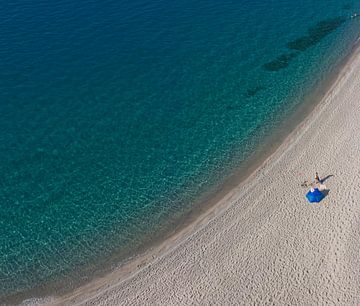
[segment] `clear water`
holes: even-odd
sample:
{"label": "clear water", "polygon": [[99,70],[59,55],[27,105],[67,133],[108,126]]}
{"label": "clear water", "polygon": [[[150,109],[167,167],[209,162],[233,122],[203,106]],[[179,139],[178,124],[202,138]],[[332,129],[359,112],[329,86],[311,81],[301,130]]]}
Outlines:
{"label": "clear water", "polygon": [[345,55],[357,37],[360,26],[360,18],[350,20],[349,16],[360,9],[360,1],[322,0],[284,1],[272,0],[232,0],[167,1],[163,0],[103,1],[71,1],[19,0],[0,3],[0,274],[0,297],[35,288],[70,275],[73,279],[83,271],[91,274],[99,264],[115,254],[122,259],[155,236],[159,236],[181,216],[190,211],[195,200],[204,192],[216,187],[234,168],[239,166],[303,99],[315,85],[321,84],[334,66]]}

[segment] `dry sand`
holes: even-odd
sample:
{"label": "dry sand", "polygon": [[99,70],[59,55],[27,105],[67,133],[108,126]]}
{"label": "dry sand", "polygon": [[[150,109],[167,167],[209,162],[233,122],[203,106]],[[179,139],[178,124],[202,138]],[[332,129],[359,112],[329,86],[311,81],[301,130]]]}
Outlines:
{"label": "dry sand", "polygon": [[[137,266],[131,265],[78,289],[70,295],[60,298],[56,302],[62,304],[114,305],[121,304],[141,305],[152,304],[172,305],[177,304],[253,304],[300,305],[331,304],[343,305],[360,304],[360,55],[358,51],[346,66],[324,99],[306,119],[264,163],[243,183],[226,196],[208,215],[186,232],[151,253]],[[322,178],[329,176],[325,183],[329,190],[327,197],[320,204],[309,204],[305,197],[307,189],[300,186],[303,181],[313,179],[316,170]]]}

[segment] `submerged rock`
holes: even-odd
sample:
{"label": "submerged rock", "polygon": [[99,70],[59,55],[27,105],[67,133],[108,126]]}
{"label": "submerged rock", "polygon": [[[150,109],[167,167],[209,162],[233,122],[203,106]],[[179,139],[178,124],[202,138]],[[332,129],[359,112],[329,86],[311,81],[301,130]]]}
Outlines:
{"label": "submerged rock", "polygon": [[275,59],[274,60],[263,65],[263,68],[268,71],[277,71],[286,68],[289,64],[297,55],[297,53],[287,53],[279,56]]}
{"label": "submerged rock", "polygon": [[336,30],[340,25],[344,23],[346,19],[343,17],[337,17],[335,18],[329,19],[318,22],[315,26],[308,29],[308,34],[288,43],[287,48],[299,51],[304,51],[310,47],[316,44],[328,35]]}

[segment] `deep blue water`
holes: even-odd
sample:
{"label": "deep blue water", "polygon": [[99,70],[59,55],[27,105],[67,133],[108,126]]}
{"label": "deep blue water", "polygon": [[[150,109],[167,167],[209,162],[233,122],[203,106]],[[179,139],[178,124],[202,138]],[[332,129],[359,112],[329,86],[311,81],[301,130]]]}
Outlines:
{"label": "deep blue water", "polygon": [[310,90],[323,82],[334,67],[348,52],[358,35],[360,20],[348,18],[352,13],[360,10],[360,1],[322,0],[275,0],[232,0],[167,1],[163,0],[103,1],[69,1],[21,0],[0,2],[0,297],[34,288],[68,276],[85,276],[80,271],[90,274],[110,257],[124,258],[152,238],[163,234],[177,219],[190,211],[195,200],[205,192],[217,186],[256,149],[303,100]]}

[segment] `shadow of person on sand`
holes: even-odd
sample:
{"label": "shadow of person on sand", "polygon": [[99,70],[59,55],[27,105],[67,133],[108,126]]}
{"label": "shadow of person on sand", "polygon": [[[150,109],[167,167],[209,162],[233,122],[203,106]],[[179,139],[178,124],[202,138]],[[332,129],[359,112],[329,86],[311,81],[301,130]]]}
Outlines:
{"label": "shadow of person on sand", "polygon": [[330,174],[332,175],[327,175],[327,176],[320,180],[321,185],[322,184],[327,180],[332,177],[334,177],[334,175]]}
{"label": "shadow of person on sand", "polygon": [[[335,176],[331,174],[329,175],[328,175],[322,179],[320,180],[320,184],[322,184],[330,178]],[[327,197],[330,191],[327,187],[326,189],[322,190],[321,191],[325,198],[326,197]]]}

